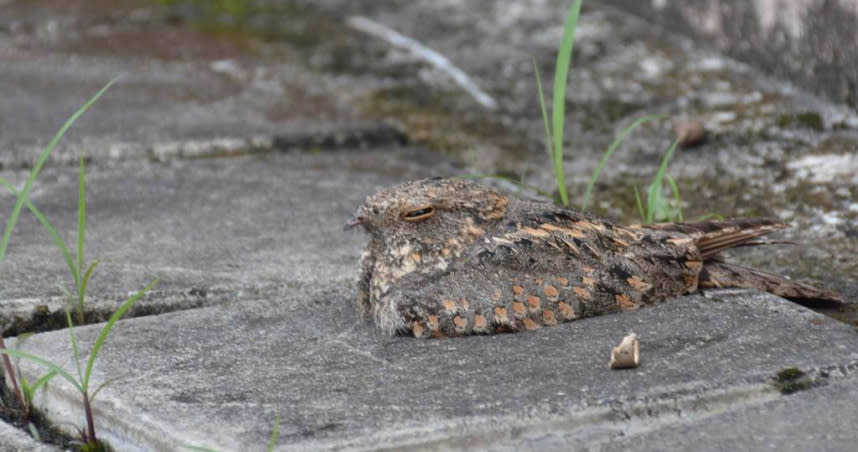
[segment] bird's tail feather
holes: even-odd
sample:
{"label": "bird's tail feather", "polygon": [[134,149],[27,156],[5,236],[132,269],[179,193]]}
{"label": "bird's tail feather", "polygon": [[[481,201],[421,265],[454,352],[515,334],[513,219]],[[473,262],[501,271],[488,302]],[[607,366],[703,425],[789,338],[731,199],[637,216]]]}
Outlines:
{"label": "bird's tail feather", "polygon": [[780,229],[787,228],[786,224],[774,219],[755,218],[753,219],[736,219],[725,221],[709,221],[685,223],[657,224],[647,226],[648,228],[680,232],[694,238],[695,244],[699,250],[702,259],[709,259],[726,249],[754,244],[755,239]]}
{"label": "bird's tail feather", "polygon": [[730,264],[715,260],[705,261],[699,276],[699,288],[745,288],[761,290],[792,300],[803,301],[821,301],[841,303],[843,299],[835,292],[811,285],[790,280],[781,276],[733,264]]}
{"label": "bird's tail feather", "polygon": [[835,292],[810,285],[793,281],[779,275],[724,262],[718,259],[718,253],[731,248],[779,243],[775,241],[759,240],[760,237],[788,226],[775,219],[754,219],[738,219],[723,221],[709,221],[690,223],[648,225],[648,228],[679,232],[692,237],[704,264],[699,276],[698,287],[703,288],[745,288],[761,290],[786,298],[799,301],[812,301],[843,302],[842,298]]}

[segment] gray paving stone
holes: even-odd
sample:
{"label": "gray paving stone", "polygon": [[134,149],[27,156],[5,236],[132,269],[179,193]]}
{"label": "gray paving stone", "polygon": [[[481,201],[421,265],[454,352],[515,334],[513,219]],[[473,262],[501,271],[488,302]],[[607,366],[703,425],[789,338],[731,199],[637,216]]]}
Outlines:
{"label": "gray paving stone", "polygon": [[710,451],[754,451],[759,450],[841,452],[854,451],[858,442],[858,432],[855,428],[855,420],[858,416],[858,382],[854,377],[760,405],[727,412],[696,422],[681,422],[654,432],[642,435],[632,435],[627,439],[609,445],[602,450],[609,451],[676,451],[687,450]]}
{"label": "gray paving stone", "polygon": [[[277,297],[122,321],[104,348],[94,379],[120,378],[104,390],[95,404],[102,436],[125,450],[170,450],[178,443],[201,444],[226,450],[242,450],[266,443],[276,412],[282,417],[279,450],[309,450],[403,448],[414,450],[515,450],[531,443],[560,449],[604,444],[623,435],[632,423],[642,434],[681,420],[691,422],[726,411],[782,398],[769,382],[777,371],[794,366],[815,373],[856,365],[858,338],[853,328],[770,295],[739,291],[687,297],[647,309],[576,322],[525,334],[443,340],[380,337],[369,323],[359,322],[350,304],[354,291],[342,283],[314,293],[301,291]],[[81,414],[67,385],[55,380],[39,403],[55,421],[81,424]],[[641,335],[643,364],[636,370],[614,371],[606,368],[610,350],[629,330]],[[71,353],[65,330],[30,337],[24,347],[63,362]],[[93,341],[98,325],[78,329],[83,343]],[[802,439],[817,432],[797,425],[791,433]],[[833,415],[850,414],[838,405],[832,405]],[[819,393],[820,400],[840,397],[837,393]],[[745,428],[738,416],[732,427]]]}
{"label": "gray paving stone", "polygon": [[17,428],[0,420],[0,452],[57,452],[59,449],[36,441]]}
{"label": "gray paving stone", "polygon": [[[9,14],[0,20],[0,77],[4,100],[0,106],[0,168],[29,167],[65,120],[111,79],[122,78],[80,119],[52,155],[52,161],[74,164],[80,156],[98,160],[163,159],[196,154],[242,153],[257,147],[269,147],[273,137],[314,130],[323,133],[349,122],[361,122],[332,93],[337,93],[336,84],[323,74],[311,73],[284,58],[275,63],[270,59],[262,59],[233,42],[201,35],[188,28],[173,27],[154,12],[152,3],[136,0],[112,7],[123,18],[108,26],[112,43],[106,46],[86,29],[102,23],[104,11],[88,11],[88,2],[62,0],[34,8],[23,1],[4,6]],[[145,26],[128,20],[128,13],[120,10],[131,6],[152,15]],[[51,29],[65,38],[54,41],[32,29]],[[223,73],[224,65],[242,73],[238,77]],[[70,9],[60,14],[56,9],[68,5]]]}

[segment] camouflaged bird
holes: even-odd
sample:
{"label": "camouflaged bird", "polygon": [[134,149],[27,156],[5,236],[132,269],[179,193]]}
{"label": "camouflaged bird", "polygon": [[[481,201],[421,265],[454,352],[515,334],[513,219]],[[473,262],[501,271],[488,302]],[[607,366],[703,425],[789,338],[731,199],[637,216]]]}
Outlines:
{"label": "camouflaged bird", "polygon": [[581,212],[540,202],[509,199],[489,187],[468,180],[436,178],[403,183],[368,197],[348,226],[363,226],[370,239],[362,256],[357,305],[360,312],[371,317],[385,334],[409,334],[421,338],[516,332],[607,313],[633,309],[706,288],[728,287],[760,289],[786,298],[840,300],[835,293],[759,271],[722,262],[717,256],[721,250],[755,243],[754,239],[786,226],[770,219],[742,219],[730,221],[623,226]]}

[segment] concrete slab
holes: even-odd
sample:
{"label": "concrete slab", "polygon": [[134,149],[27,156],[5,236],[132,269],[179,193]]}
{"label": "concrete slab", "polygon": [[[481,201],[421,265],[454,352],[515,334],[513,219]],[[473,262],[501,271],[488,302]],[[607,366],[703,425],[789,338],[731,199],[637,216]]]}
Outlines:
{"label": "concrete slab", "polygon": [[[318,285],[347,285],[354,277],[364,238],[360,233],[342,231],[345,224],[366,196],[387,184],[411,178],[457,173],[440,155],[406,148],[364,151],[354,149],[331,152],[275,154],[227,159],[178,160],[162,164],[134,161],[88,169],[87,261],[101,260],[89,286],[94,309],[113,310],[121,300],[159,276],[160,281],[149,312],[195,306],[247,298],[268,296]],[[70,285],[71,277],[59,251],[35,218],[25,211],[10,243],[0,283],[0,327],[5,329],[32,316],[34,307],[47,304],[49,310],[62,312],[62,297],[55,284]],[[77,194],[77,168],[57,167],[44,170],[30,198],[72,245],[75,241]],[[15,198],[0,193],[0,212],[10,212]],[[15,184],[22,184],[27,174],[23,171],[1,173]]]}
{"label": "concrete slab", "polygon": [[56,452],[60,449],[39,442],[34,439],[15,427],[0,420],[0,452]]}
{"label": "concrete slab", "polygon": [[5,15],[0,21],[0,79],[4,100],[0,107],[0,168],[28,167],[66,119],[112,78],[123,77],[72,129],[52,159],[61,163],[76,162],[80,156],[98,160],[178,157],[169,153],[179,147],[193,148],[197,154],[236,153],[269,146],[273,136],[315,129],[328,130],[337,123],[358,120],[353,108],[341,102],[337,81],[294,64],[288,49],[268,52],[238,40],[208,35],[190,27],[177,26],[158,6],[147,0],[133,0],[119,4],[78,1],[14,2],[4,6]]}
{"label": "concrete slab", "polygon": [[693,450],[720,451],[753,451],[757,450],[843,452],[854,450],[858,440],[858,431],[853,427],[858,416],[858,388],[853,369],[851,378],[809,391],[803,392],[763,404],[725,413],[695,422],[681,422],[654,432],[641,435],[631,435],[626,439],[612,443],[601,449],[607,451],[670,451]]}
{"label": "concrete slab", "polygon": [[[444,340],[384,339],[369,324],[358,321],[350,303],[354,291],[339,284],[314,293],[291,293],[278,297],[122,321],[108,342],[96,367],[95,381],[119,378],[102,392],[95,404],[101,435],[122,450],[172,450],[180,442],[238,451],[266,443],[276,412],[282,419],[278,450],[389,449],[436,450],[516,449],[550,433],[558,448],[593,447],[624,435],[632,424],[640,433],[656,430],[678,418],[691,423],[717,413],[781,398],[770,380],[779,370],[795,366],[812,374],[817,385],[837,378],[837,368],[854,369],[858,360],[858,336],[851,327],[770,295],[740,291],[688,297],[639,311],[585,320],[524,334]],[[55,422],[81,423],[81,412],[68,385],[55,380],[38,403]],[[641,335],[642,367],[619,372],[607,369],[609,351],[629,330]],[[66,331],[56,331],[29,338],[25,348],[64,363],[70,355]],[[98,324],[78,329],[83,343],[94,340]],[[797,424],[790,434],[800,439],[819,432]],[[852,413],[836,411],[840,405],[831,405],[835,416]],[[744,429],[738,416],[732,428]]]}

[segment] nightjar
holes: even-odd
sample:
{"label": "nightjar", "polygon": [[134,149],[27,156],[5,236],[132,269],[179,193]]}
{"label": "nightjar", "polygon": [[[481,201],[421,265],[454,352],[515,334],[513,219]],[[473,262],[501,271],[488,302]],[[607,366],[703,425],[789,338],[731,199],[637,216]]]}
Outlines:
{"label": "nightjar", "polygon": [[764,272],[723,262],[717,254],[725,249],[755,244],[757,238],[786,226],[772,219],[743,219],[689,223],[622,226],[581,212],[541,202],[510,199],[488,186],[464,179],[436,178],[403,183],[369,196],[347,227],[362,226],[370,238],[361,259],[357,305],[359,312],[371,317],[385,334],[408,334],[418,337],[442,337],[522,331],[601,314],[634,309],[705,288],[754,288],[792,299],[840,300],[836,293]]}

